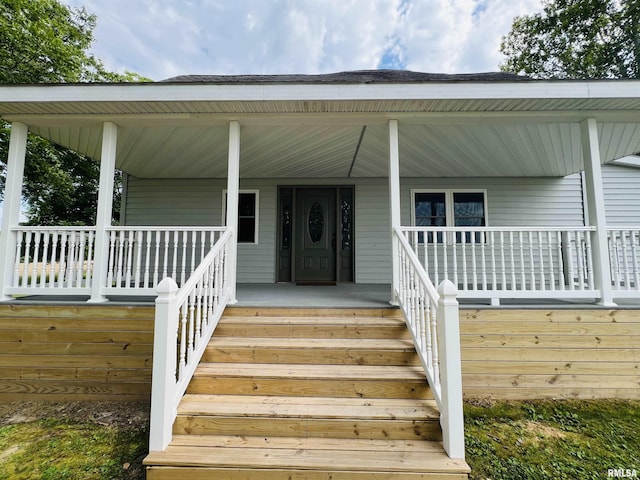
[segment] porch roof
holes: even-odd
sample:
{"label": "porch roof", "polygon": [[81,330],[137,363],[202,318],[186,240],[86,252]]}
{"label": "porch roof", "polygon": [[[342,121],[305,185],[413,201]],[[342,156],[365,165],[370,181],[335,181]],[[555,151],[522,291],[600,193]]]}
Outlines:
{"label": "porch roof", "polygon": [[241,177],[268,177],[383,177],[387,175],[388,149],[387,119],[399,119],[401,176],[561,176],[582,170],[579,122],[590,116],[598,121],[602,162],[609,162],[640,150],[640,80],[558,81],[537,81],[505,74],[446,75],[372,71],[310,76],[186,76],[163,82],[135,84],[12,85],[0,86],[0,114],[6,121],[21,121],[33,132],[99,160],[103,122],[110,121],[118,125],[117,167],[139,177],[225,177],[227,172],[228,120],[239,120],[243,128],[241,136]]}

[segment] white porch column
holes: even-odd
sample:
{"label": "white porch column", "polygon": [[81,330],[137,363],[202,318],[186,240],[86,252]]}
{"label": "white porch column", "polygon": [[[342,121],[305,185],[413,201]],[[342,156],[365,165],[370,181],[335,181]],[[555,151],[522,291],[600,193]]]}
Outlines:
{"label": "white porch column", "polygon": [[98,201],[96,220],[95,255],[92,276],[90,304],[108,301],[102,294],[102,290],[105,285],[108,266],[109,240],[109,233],[104,229],[111,225],[113,197],[114,177],[117,140],[117,125],[111,122],[104,122],[103,127],[102,147],[101,156]]}
{"label": "white porch column", "polygon": [[19,223],[22,188],[25,162],[28,127],[24,124],[15,121],[11,126],[10,141],[7,162],[7,174],[5,187],[3,213],[0,237],[0,257],[3,267],[0,272],[0,301],[7,301],[13,298],[6,294],[6,290],[12,282],[16,244],[16,234],[10,230]]}
{"label": "white porch column", "polygon": [[589,225],[596,227],[596,231],[592,233],[592,246],[595,287],[601,291],[600,303],[609,306],[614,306],[612,294],[610,265],[609,260],[607,227],[602,180],[600,155],[597,123],[594,118],[587,118],[580,123],[585,178]]}
{"label": "white porch column", "polygon": [[227,182],[226,219],[226,225],[232,228],[232,236],[230,241],[228,257],[225,262],[225,266],[227,273],[227,281],[230,287],[230,298],[229,303],[233,304],[237,303],[236,292],[236,285],[238,225],[239,178],[240,142],[240,123],[237,121],[229,121],[229,128],[228,172]]}
{"label": "white porch column", "polygon": [[395,227],[401,227],[400,200],[399,154],[398,123],[397,119],[393,119],[388,121],[389,131],[389,187],[390,209],[391,239],[392,237],[392,271],[391,304],[398,305],[396,293],[399,287],[400,270],[398,257],[399,249],[398,242],[393,233]]}

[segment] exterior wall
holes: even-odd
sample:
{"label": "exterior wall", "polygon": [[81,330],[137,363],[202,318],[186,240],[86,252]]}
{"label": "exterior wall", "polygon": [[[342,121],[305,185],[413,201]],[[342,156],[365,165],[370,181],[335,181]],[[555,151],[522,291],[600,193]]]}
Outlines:
{"label": "exterior wall", "polygon": [[602,168],[606,215],[608,225],[613,226],[640,226],[640,168],[615,165],[606,165]]}
{"label": "exterior wall", "polygon": [[[238,281],[242,283],[273,283],[275,279],[277,185],[355,185],[355,240],[356,258],[355,277],[357,283],[389,283],[391,273],[388,183],[386,178],[370,179],[241,179],[240,189],[259,189],[259,241],[257,245],[239,245]],[[489,226],[583,226],[582,196],[580,174],[561,178],[479,178],[401,179],[402,224],[411,225],[411,189],[487,189],[488,220]],[[127,225],[220,225],[222,221],[222,191],[227,187],[224,179],[142,179],[130,177],[128,181],[125,217]]]}
{"label": "exterior wall", "polygon": [[527,309],[493,309],[471,310],[462,308],[460,312],[463,393],[466,398],[515,399],[550,398],[603,398],[640,399],[640,342],[640,310],[583,310],[565,309],[549,310]]}

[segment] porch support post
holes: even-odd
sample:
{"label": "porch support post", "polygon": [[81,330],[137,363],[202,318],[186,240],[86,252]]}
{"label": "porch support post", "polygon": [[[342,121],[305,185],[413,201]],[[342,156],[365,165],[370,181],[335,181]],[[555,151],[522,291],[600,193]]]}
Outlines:
{"label": "porch support post", "polygon": [[595,287],[601,291],[599,302],[606,306],[614,306],[612,291],[608,246],[608,236],[602,180],[601,165],[597,125],[596,118],[587,118],[580,123],[587,203],[588,209],[589,225],[595,227],[596,231],[591,233],[591,241],[593,256],[594,275]]}
{"label": "porch support post", "polygon": [[0,258],[4,267],[0,273],[0,301],[7,301],[13,299],[5,291],[12,283],[16,244],[17,240],[16,233],[11,231],[11,228],[19,224],[22,189],[25,162],[28,127],[23,123],[13,122],[11,128],[9,148],[7,162],[7,174],[5,188],[3,212],[0,239]]}
{"label": "porch support post", "polygon": [[229,245],[228,256],[225,263],[225,267],[227,275],[227,281],[230,291],[229,303],[233,304],[237,303],[236,292],[237,249],[238,237],[237,233],[238,225],[239,178],[240,142],[240,123],[234,120],[229,122],[228,176],[227,179],[226,220],[226,225],[232,229],[232,234]]}
{"label": "porch support post", "polygon": [[107,302],[107,298],[102,295],[102,291],[105,286],[108,266],[109,240],[109,232],[105,229],[111,225],[115,166],[117,139],[117,125],[111,122],[104,122],[103,127],[102,147],[101,156],[98,201],[96,220],[96,228],[95,253],[92,276],[91,289],[91,297],[89,303]]}
{"label": "porch support post", "polygon": [[399,153],[398,122],[395,118],[388,121],[389,131],[389,186],[390,216],[392,247],[392,268],[391,305],[398,305],[397,297],[396,293],[399,289],[400,268],[399,263],[399,245],[394,233],[394,229],[401,226],[400,201]]}

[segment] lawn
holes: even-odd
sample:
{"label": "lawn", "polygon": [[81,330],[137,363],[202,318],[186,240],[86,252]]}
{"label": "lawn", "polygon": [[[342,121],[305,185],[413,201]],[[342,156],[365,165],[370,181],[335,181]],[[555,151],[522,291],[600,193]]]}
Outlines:
{"label": "lawn", "polygon": [[465,431],[467,451],[467,460],[472,469],[471,480],[529,479],[534,480],[632,478],[634,474],[640,477],[640,402],[606,401],[569,401],[494,402],[466,402],[465,407]]}
{"label": "lawn", "polygon": [[[514,480],[635,478],[640,476],[640,401],[551,401],[505,402],[471,401],[465,403],[465,417],[467,460],[472,468],[471,479]],[[144,472],[141,463],[147,452],[149,404],[137,402],[60,403],[18,402],[0,405],[0,478],[73,480],[102,479],[144,480]]]}

